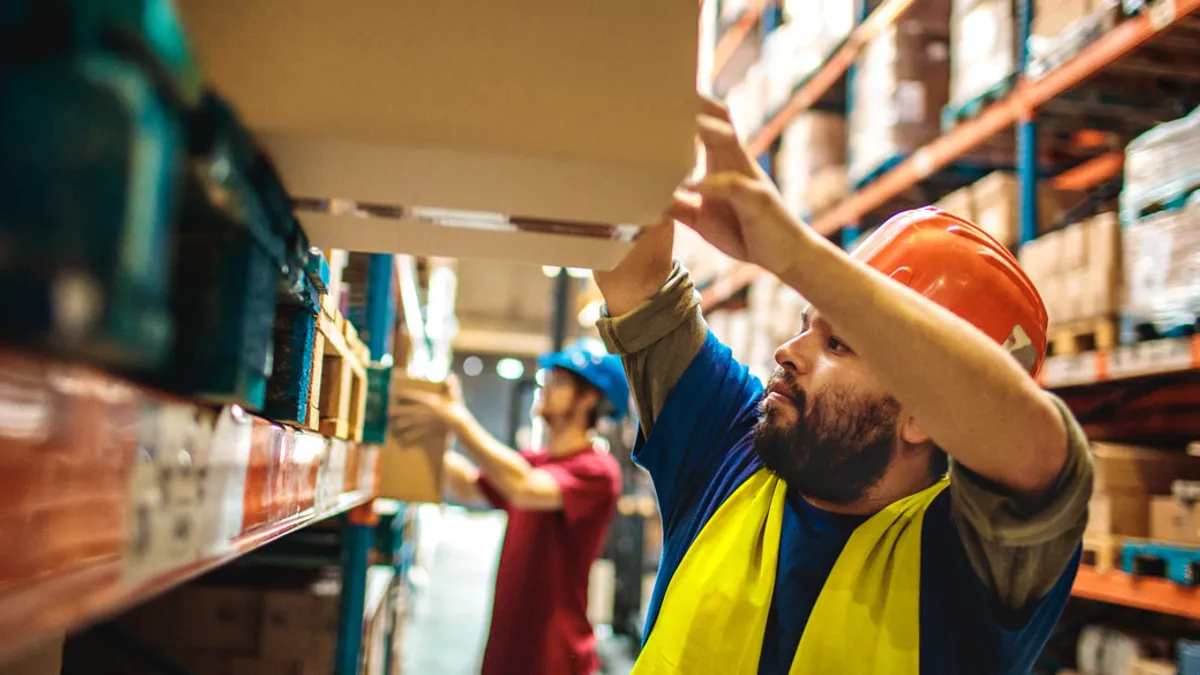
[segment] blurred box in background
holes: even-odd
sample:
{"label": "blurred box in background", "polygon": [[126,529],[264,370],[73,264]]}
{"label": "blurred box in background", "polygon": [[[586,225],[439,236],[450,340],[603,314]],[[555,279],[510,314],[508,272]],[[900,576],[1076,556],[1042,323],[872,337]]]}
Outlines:
{"label": "blurred box in background", "polygon": [[951,67],[949,100],[952,105],[961,105],[994,90],[1006,93],[1014,75],[1020,71],[1017,61],[1019,53],[1019,42],[1015,25],[1016,17],[1015,0],[954,0],[951,24]]}
{"label": "blurred box in background", "polygon": [[941,111],[949,97],[949,8],[939,17],[919,2],[897,22],[886,28],[864,48],[857,61],[852,93],[854,104],[849,113],[849,180],[855,184],[863,182],[890,160],[907,155],[939,136]]}
{"label": "blurred box in background", "polygon": [[[391,431],[381,453],[380,464],[379,496],[404,502],[441,502],[443,493],[444,454],[450,447],[449,428],[431,418],[427,426],[402,436]],[[447,397],[449,390],[446,383],[407,378],[398,370],[394,370],[391,384],[392,410],[389,415],[394,418],[405,391],[417,391]]]}

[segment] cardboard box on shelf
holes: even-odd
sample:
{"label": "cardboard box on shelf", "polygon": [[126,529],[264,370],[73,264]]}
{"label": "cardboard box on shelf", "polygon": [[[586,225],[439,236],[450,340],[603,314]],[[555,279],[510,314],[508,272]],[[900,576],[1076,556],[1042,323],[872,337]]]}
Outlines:
{"label": "cardboard box on shelf", "polygon": [[209,650],[249,655],[257,653],[259,642],[259,629],[262,620],[263,598],[261,591],[244,588],[189,585],[182,587],[170,595],[169,599],[174,616],[170,643],[173,647],[192,650]]}
{"label": "cardboard box on shelf", "polygon": [[[444,454],[449,447],[449,430],[442,424],[432,422],[426,429],[401,438],[390,432],[380,455],[379,496],[406,502],[442,502],[444,462]],[[395,414],[395,407],[402,402],[401,394],[407,390],[416,390],[443,396],[449,394],[445,382],[432,382],[405,377],[399,369],[394,369],[391,385],[392,407],[388,414]]]}
{"label": "cardboard box on shelf", "polygon": [[1146,537],[1149,530],[1149,506],[1150,496],[1146,493],[1127,491],[1095,492],[1088,503],[1088,519],[1085,533],[1099,535],[1117,535],[1129,537]]}
{"label": "cardboard box on shelf", "polygon": [[1099,3],[1094,0],[1035,0],[1035,7],[1033,21],[1031,28],[1031,34],[1036,36],[1055,37],[1074,21],[1089,14]]}
{"label": "cardboard box on shelf", "polygon": [[[648,5],[641,0],[621,0],[581,5],[564,14],[558,2],[525,3],[518,12],[510,5],[454,0],[430,3],[363,2],[350,13],[334,3],[306,0],[279,14],[271,0],[185,0],[177,5],[208,82],[238,110],[293,194],[316,198],[340,197],[362,204],[402,208],[398,217],[364,217],[301,212],[301,222],[314,245],[364,251],[522,260],[532,263],[606,268],[616,264],[632,241],[611,231],[616,224],[652,224],[693,166],[698,6],[695,2]],[[494,220],[480,223],[477,214],[511,214],[509,232],[496,228]]]}
{"label": "cardboard box on shelf", "polygon": [[845,116],[821,112],[810,111],[801,114],[784,130],[775,162],[776,178],[783,201],[789,212],[798,217],[808,217],[815,209],[807,200],[813,194],[812,185],[817,173],[827,167],[837,167],[845,164]]}
{"label": "cardboard box on shelf", "polygon": [[850,182],[857,183],[865,179],[889,159],[910,153],[940,135],[940,111],[948,100],[949,78],[948,13],[943,18],[942,31],[925,28],[908,14],[898,23],[888,27],[866,45],[856,62],[857,68],[853,84],[855,103],[848,118],[848,174]]}
{"label": "cardboard box on shelf", "polygon": [[1062,270],[1073,271],[1086,267],[1088,259],[1088,232],[1087,221],[1066,226],[1063,230],[1060,263]]}
{"label": "cardboard box on shelf", "polygon": [[63,667],[63,653],[65,637],[60,635],[24,652],[13,659],[0,664],[0,675],[60,675]]}
{"label": "cardboard box on shelf", "polygon": [[1015,3],[1011,0],[954,0],[951,24],[951,50],[950,103],[964,104],[982,95],[1020,70],[1017,61],[1019,51],[1016,25]]}
{"label": "cardboard box on shelf", "polygon": [[315,598],[305,590],[297,591],[269,591],[265,593],[259,650],[262,655],[273,656],[286,655],[300,660],[312,652],[316,604]]}
{"label": "cardboard box on shelf", "polygon": [[1094,484],[1097,492],[1118,491],[1134,491],[1152,495],[1162,495],[1171,494],[1172,483],[1177,480],[1200,480],[1200,458],[1187,455],[1182,449],[1174,450],[1108,443],[1093,443],[1092,450],[1095,470]]}
{"label": "cardboard box on shelf", "polygon": [[[1020,206],[1019,184],[1015,175],[1009,172],[996,171],[986,176],[971,186],[976,223],[1003,244],[1011,248],[1017,243],[1020,229]],[[1038,186],[1038,233],[1044,232],[1060,218],[1062,213],[1061,195],[1047,186]]]}
{"label": "cardboard box on shelf", "polygon": [[934,204],[936,206],[949,213],[972,222],[978,223],[974,205],[974,199],[971,188],[967,186],[951,192]]}
{"label": "cardboard box on shelf", "polygon": [[[1125,675],[1176,675],[1178,672],[1177,665],[1170,661],[1159,659],[1137,656],[1126,663]],[[1060,675],[1063,671],[1059,671]]]}
{"label": "cardboard box on shelf", "polygon": [[1195,545],[1200,545],[1200,506],[1195,503],[1185,503],[1172,496],[1151,496],[1149,506],[1149,538],[1154,540]]}

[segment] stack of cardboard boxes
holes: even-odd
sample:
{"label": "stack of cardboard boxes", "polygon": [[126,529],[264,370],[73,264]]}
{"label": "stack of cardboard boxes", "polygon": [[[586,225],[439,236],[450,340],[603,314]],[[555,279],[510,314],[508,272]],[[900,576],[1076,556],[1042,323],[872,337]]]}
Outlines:
{"label": "stack of cardboard boxes", "polygon": [[1076,55],[1081,50],[1115,25],[1120,15],[1120,0],[1036,0],[1030,38],[1028,42],[1029,58],[1025,66],[1026,73],[1033,77],[1039,77]]}
{"label": "stack of cardboard boxes", "polygon": [[1124,230],[1127,301],[1123,311],[1140,321],[1158,324],[1166,328],[1193,323],[1200,314],[1200,204],[1193,204],[1177,210],[1160,212],[1140,219],[1128,225]]}
{"label": "stack of cardboard boxes", "polygon": [[[951,193],[938,201],[936,205],[945,210],[975,223],[1007,247],[1012,248],[1017,244],[1020,230],[1020,212],[1019,183],[1014,173],[997,171],[970,185]],[[1071,205],[1071,196],[1043,185],[1038,188],[1038,234],[1043,233],[1061,218],[1065,208]]]}
{"label": "stack of cardboard boxes", "polygon": [[1052,325],[1075,321],[1110,318],[1120,309],[1122,281],[1121,231],[1116,213],[1108,212],[1044,235],[1022,247],[1020,253],[1021,264],[1041,293]]}
{"label": "stack of cardboard boxes", "polygon": [[809,217],[816,212],[812,202],[821,200],[819,190],[829,190],[828,186],[817,180],[819,174],[830,169],[844,176],[846,155],[845,118],[841,115],[821,112],[809,111],[799,115],[783,132],[775,162],[775,178],[785,205],[791,214],[798,217]]}
{"label": "stack of cardboard boxes", "polygon": [[1005,83],[1020,70],[1017,61],[1019,52],[1018,35],[1015,24],[1016,13],[1015,0],[954,0],[952,9],[951,42],[950,105],[961,106]]}
{"label": "stack of cardboard boxes", "polygon": [[[279,580],[280,587],[264,588],[259,582],[248,585],[186,585],[139,606],[115,620],[116,627],[163,657],[197,675],[328,675],[334,671],[340,614],[340,582],[332,575],[313,580]],[[403,587],[392,584],[392,569],[385,566],[372,566],[368,572],[361,661],[363,675],[385,675],[384,664],[389,647],[387,640],[392,627],[401,625],[407,605]],[[153,667],[132,652],[92,633],[69,640],[64,657],[63,675],[147,675],[166,671]],[[398,666],[399,658],[392,658],[391,663]]]}
{"label": "stack of cardboard boxes", "polygon": [[911,153],[940,135],[941,110],[947,102],[949,91],[949,28],[950,8],[948,0],[932,0],[913,4],[900,18],[867,44],[856,61],[856,70],[852,86],[853,105],[849,114],[848,180],[854,184],[861,183],[888,161]]}
{"label": "stack of cardboard boxes", "polygon": [[793,0],[785,5],[785,23],[770,33],[764,43],[762,61],[766,83],[764,103],[769,113],[777,110],[787,102],[795,87],[821,66],[849,33],[854,22],[854,4],[840,0]]}
{"label": "stack of cardboard boxes", "polygon": [[1095,463],[1095,488],[1090,504],[1086,536],[1110,536],[1158,539],[1169,541],[1197,542],[1198,526],[1195,509],[1173,499],[1170,495],[1174,481],[1200,479],[1200,459],[1180,451],[1097,443],[1093,448]]}
{"label": "stack of cardboard boxes", "polygon": [[[273,590],[236,586],[187,585],[141,605],[117,620],[119,627],[172,661],[198,675],[327,675],[333,671],[341,593],[337,581],[324,581],[308,587]],[[69,643],[65,674],[143,675],[155,671],[126,653],[106,648],[100,640],[80,640]]]}

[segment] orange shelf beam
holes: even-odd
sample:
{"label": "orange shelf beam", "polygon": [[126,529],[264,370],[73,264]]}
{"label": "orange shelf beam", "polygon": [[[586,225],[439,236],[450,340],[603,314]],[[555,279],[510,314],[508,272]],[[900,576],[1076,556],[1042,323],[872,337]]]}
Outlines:
{"label": "orange shelf beam", "polygon": [[325,438],[248,415],[234,405],[217,410],[154,392],[86,367],[0,349],[0,542],[0,662],[49,636],[70,631],[135,604],[319,520],[369,503],[375,498],[378,448]]}
{"label": "orange shelf beam", "polygon": [[1099,572],[1090,566],[1080,566],[1071,594],[1076,597],[1193,619],[1200,619],[1200,587],[1185,587],[1165,579],[1149,577],[1139,577],[1116,571]]}
{"label": "orange shelf beam", "polygon": [[831,88],[853,63],[862,48],[885,28],[891,24],[911,5],[914,0],[885,0],[867,18],[864,22],[855,28],[842,46],[816,71],[807,80],[792,96],[782,109],[761,127],[747,143],[751,153],[756,156],[766,152],[796,116],[813,105]]}
{"label": "orange shelf beam", "polygon": [[714,50],[712,72],[714,76],[722,72],[739,47],[747,38],[754,27],[759,22],[771,0],[753,0],[747,8],[731,27],[721,37]]}
{"label": "orange shelf beam", "polygon": [[1052,185],[1056,190],[1075,192],[1084,192],[1099,184],[1116,177],[1123,171],[1125,154],[1121,151],[1112,151],[1094,158],[1056,176],[1052,181]]}

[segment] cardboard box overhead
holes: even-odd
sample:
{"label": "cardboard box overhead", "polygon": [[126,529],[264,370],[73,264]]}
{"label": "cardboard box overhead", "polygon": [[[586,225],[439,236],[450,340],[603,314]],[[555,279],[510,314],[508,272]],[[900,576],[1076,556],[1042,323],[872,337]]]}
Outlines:
{"label": "cardboard box overhead", "polygon": [[[320,0],[297,0],[282,6],[268,0],[181,0],[180,9],[205,73],[216,90],[230,101],[272,157],[289,191],[298,198],[334,198],[413,209],[441,209],[511,215],[516,220],[575,224],[580,232],[601,223],[601,240],[613,239],[605,226],[653,224],[693,166],[698,7],[696,3],[625,1],[572,5],[570,12],[549,0],[514,0],[484,3],[456,0],[417,4],[372,0],[349,7]],[[390,252],[405,244],[389,230],[408,230],[411,220],[341,219],[336,227],[315,227],[314,245]],[[446,248],[479,234],[476,230],[448,230]],[[537,232],[547,260],[554,258],[555,235]]]}

